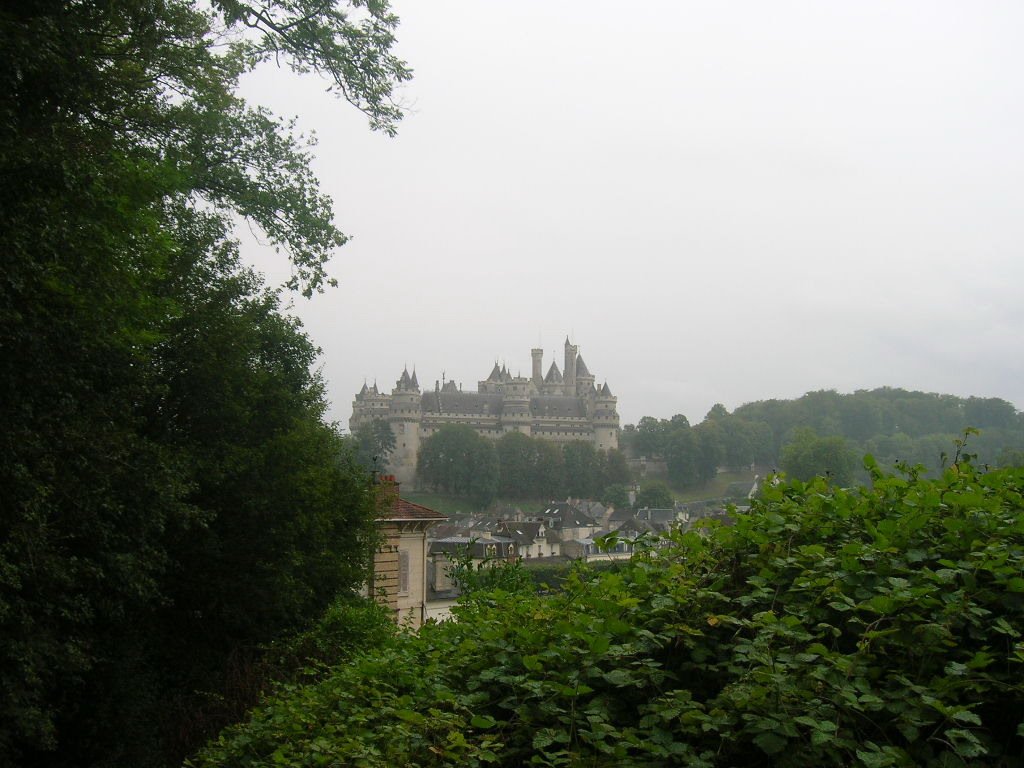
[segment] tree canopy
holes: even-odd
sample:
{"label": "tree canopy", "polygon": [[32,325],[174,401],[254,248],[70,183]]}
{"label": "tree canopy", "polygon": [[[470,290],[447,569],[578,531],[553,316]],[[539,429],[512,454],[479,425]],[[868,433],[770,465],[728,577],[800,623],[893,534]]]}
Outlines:
{"label": "tree canopy", "polygon": [[121,2],[28,0],[0,12],[0,230],[3,234],[4,276],[0,283],[0,568],[0,763],[163,765],[177,760],[224,719],[209,702],[226,702],[230,663],[270,638],[299,628],[363,578],[372,538],[373,497],[334,428],[324,423],[323,385],[310,368],[317,352],[296,321],[282,314],[278,296],[240,264],[231,229],[239,216],[256,226],[294,265],[289,287],[307,295],[325,288],[325,262],[345,240],[310,169],[309,145],[294,125],[244,102],[233,92],[241,74],[266,61],[321,75],[381,131],[392,133],[400,114],[391,92],[410,72],[390,51],[397,22],[384,1],[346,5],[315,2]]}
{"label": "tree canopy", "polygon": [[[872,453],[882,465],[921,464],[934,473],[942,468],[948,447],[968,427],[981,429],[972,442],[982,464],[1005,465],[1015,451],[1024,450],[1024,418],[1011,404],[998,398],[960,397],[888,388],[842,394],[832,391],[810,392],[797,399],[759,401],[739,406],[731,415],[722,404],[714,404],[700,424],[693,426],[680,414],[669,419],[641,418],[637,425],[625,425],[620,443],[630,455],[660,458],[666,462],[668,481],[681,490],[699,486],[713,478],[718,467],[740,469],[755,464],[768,468],[784,467],[804,479],[827,471],[848,481],[865,478],[853,456],[859,453]],[[808,451],[808,434],[820,441],[816,450]],[[826,446],[831,446],[831,459],[826,460]]]}

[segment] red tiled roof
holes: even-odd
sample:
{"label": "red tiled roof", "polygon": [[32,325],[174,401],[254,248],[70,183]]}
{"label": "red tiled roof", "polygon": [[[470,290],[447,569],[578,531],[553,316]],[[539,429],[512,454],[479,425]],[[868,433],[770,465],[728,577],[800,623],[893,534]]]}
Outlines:
{"label": "red tiled roof", "polygon": [[390,508],[377,519],[383,521],[444,521],[448,519],[445,515],[418,504],[396,497],[392,503]]}

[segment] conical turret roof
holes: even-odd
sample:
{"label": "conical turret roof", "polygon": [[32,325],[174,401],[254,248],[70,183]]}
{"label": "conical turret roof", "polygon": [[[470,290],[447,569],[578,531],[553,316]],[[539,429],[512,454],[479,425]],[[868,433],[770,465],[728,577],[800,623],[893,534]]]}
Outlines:
{"label": "conical turret roof", "polygon": [[487,381],[491,381],[493,382],[501,380],[501,370],[496,360],[492,370],[490,374],[487,379]]}
{"label": "conical turret roof", "polygon": [[605,382],[601,390],[601,395],[606,396],[613,396],[607,382]]}
{"label": "conical turret roof", "polygon": [[577,356],[576,363],[576,376],[578,377],[587,376],[591,375],[589,371],[586,366],[581,354]]}
{"label": "conical turret roof", "polygon": [[412,387],[418,390],[419,386],[418,382],[415,367],[411,379],[411,383],[410,381]]}
{"label": "conical turret roof", "polygon": [[562,383],[563,379],[562,375],[558,367],[556,362],[553,361],[545,378],[545,383]]}

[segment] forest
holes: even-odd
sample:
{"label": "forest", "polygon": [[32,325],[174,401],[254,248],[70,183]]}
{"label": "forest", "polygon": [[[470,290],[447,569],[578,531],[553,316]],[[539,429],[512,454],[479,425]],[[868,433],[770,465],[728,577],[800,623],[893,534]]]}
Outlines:
{"label": "forest", "polygon": [[972,448],[981,463],[993,466],[1019,466],[1024,464],[1024,416],[1009,402],[996,398],[962,397],[889,388],[843,394],[832,391],[810,392],[795,400],[774,399],[743,404],[731,412],[717,403],[695,427],[681,414],[668,419],[644,417],[635,425],[624,426],[619,446],[630,455],[664,458],[670,483],[679,488],[696,487],[713,477],[719,467],[737,468],[752,465],[783,472],[805,481],[818,474],[826,474],[842,484],[869,479],[861,467],[861,457],[870,453],[882,466],[921,465],[933,473],[949,462],[950,447],[967,427],[980,431],[972,439]]}

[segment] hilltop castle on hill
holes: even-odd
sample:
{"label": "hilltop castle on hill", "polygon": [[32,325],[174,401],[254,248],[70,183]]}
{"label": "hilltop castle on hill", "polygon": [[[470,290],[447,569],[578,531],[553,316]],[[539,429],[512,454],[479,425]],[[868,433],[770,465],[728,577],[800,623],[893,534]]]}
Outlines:
{"label": "hilltop castle on hill", "polygon": [[566,338],[563,371],[554,360],[545,376],[541,376],[543,349],[532,348],[532,377],[511,376],[507,369],[496,362],[488,378],[479,382],[477,392],[464,392],[452,381],[435,383],[433,391],[421,391],[415,372],[410,376],[406,368],[389,395],[365,384],[353,402],[353,414],[348,425],[352,431],[378,418],[391,425],[396,441],[396,449],[390,457],[388,469],[401,482],[410,482],[414,479],[420,442],[448,424],[463,424],[474,428],[478,434],[495,439],[506,433],[516,431],[555,442],[586,441],[601,449],[617,448],[620,419],[616,410],[617,400],[605,382],[599,390],[578,349]]}

